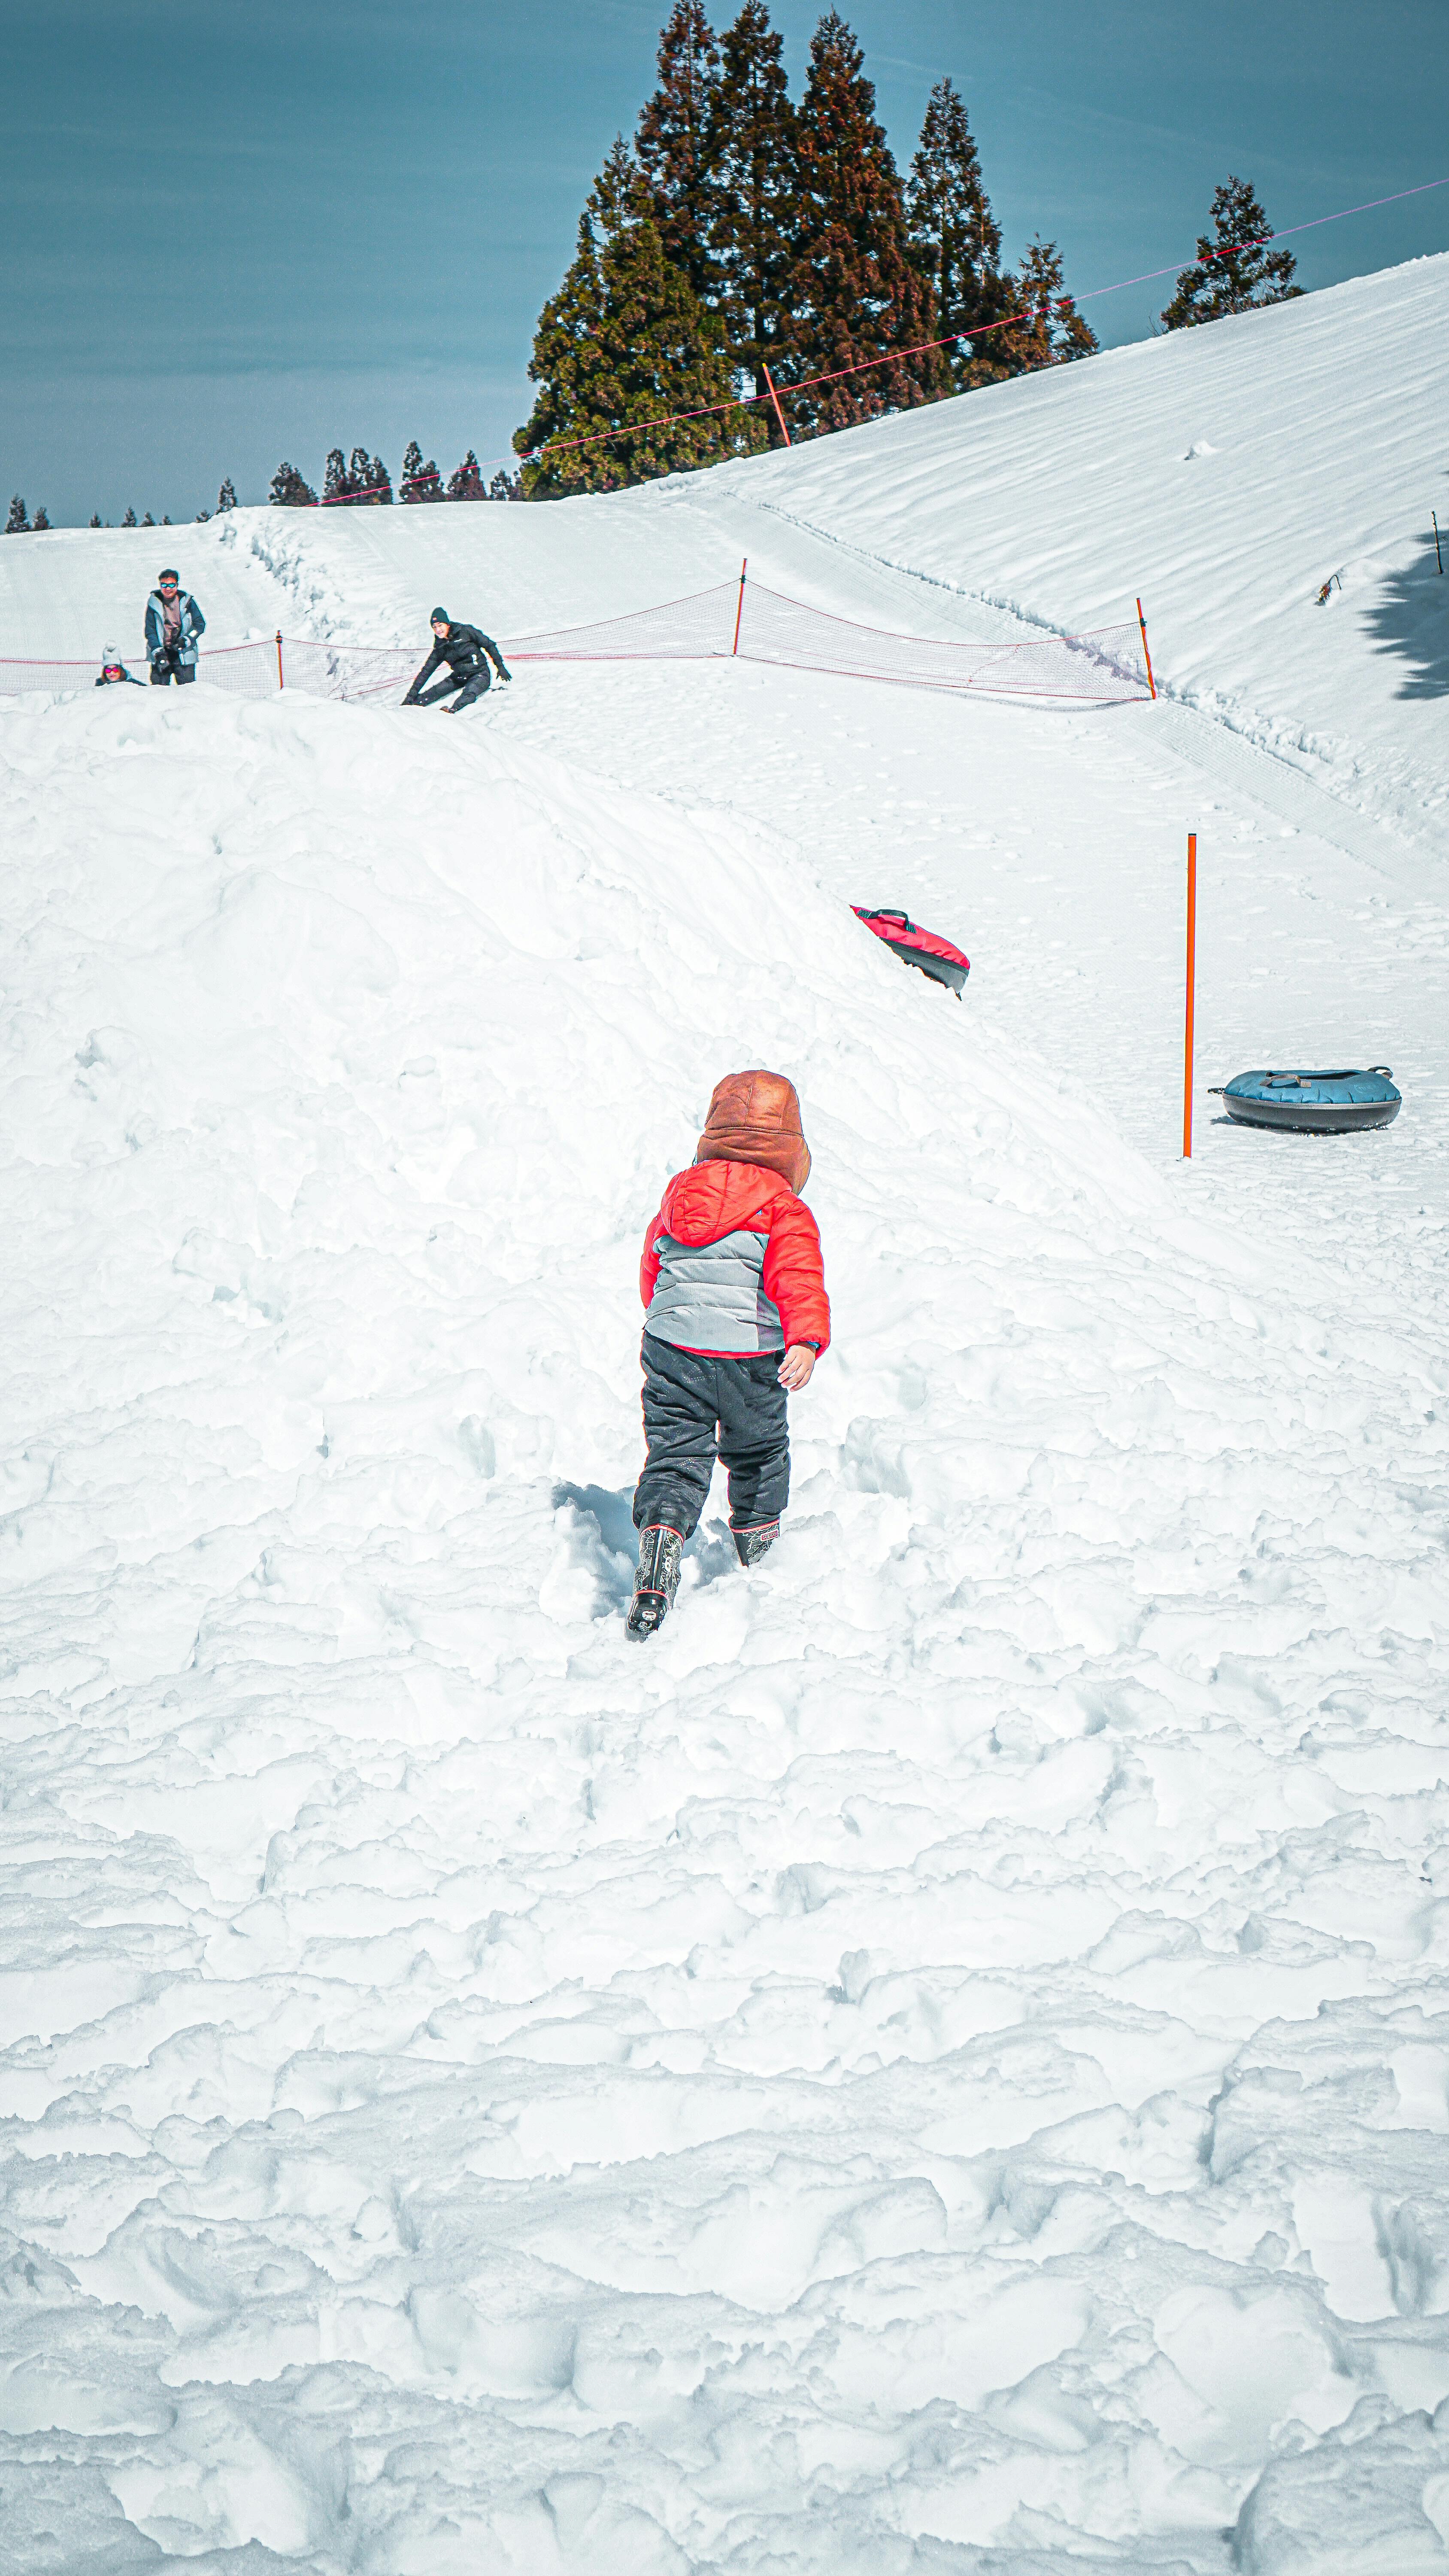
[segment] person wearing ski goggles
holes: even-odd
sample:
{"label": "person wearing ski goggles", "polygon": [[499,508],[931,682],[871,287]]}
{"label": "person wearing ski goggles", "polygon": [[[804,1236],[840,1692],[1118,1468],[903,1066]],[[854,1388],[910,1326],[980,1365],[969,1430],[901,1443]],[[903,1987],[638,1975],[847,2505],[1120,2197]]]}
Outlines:
{"label": "person wearing ski goggles", "polygon": [[187,684],[195,681],[200,636],[205,630],[205,619],[192,595],[181,589],[175,568],[162,570],[148,599],[145,617],[145,636],[152,685]]}

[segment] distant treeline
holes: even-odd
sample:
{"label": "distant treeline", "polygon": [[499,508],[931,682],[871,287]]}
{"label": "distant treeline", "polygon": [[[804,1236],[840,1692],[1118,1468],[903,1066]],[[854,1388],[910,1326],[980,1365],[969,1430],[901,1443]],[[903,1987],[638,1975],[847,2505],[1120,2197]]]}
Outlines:
{"label": "distant treeline", "polygon": [[391,505],[395,498],[404,503],[511,501],[524,498],[521,478],[500,468],[487,483],[472,448],[444,482],[435,460],[424,460],[416,440],[408,444],[396,493],[384,460],[358,445],[347,458],[339,447],[328,452],[320,497],[293,465],[284,462],[273,476],[267,499],[276,506],[303,507],[318,505],[359,506]]}

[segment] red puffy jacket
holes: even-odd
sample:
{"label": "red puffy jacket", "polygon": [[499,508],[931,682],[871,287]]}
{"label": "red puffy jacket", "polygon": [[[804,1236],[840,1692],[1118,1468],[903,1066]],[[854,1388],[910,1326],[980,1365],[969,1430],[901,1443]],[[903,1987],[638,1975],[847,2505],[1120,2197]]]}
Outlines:
{"label": "red puffy jacket", "polygon": [[778,1173],[758,1165],[711,1158],[676,1175],[666,1188],[659,1212],[647,1231],[640,1271],[640,1294],[647,1309],[646,1330],[671,1343],[716,1357],[740,1357],[814,1342],[822,1352],[830,1341],[830,1315],[818,1229],[809,1209]]}

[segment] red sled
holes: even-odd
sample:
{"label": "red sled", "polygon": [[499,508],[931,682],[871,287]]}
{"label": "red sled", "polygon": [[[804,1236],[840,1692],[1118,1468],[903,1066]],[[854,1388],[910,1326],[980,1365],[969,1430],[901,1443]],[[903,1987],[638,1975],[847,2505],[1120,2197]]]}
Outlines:
{"label": "red sled", "polygon": [[852,905],[854,914],[903,961],[961,996],[969,971],[969,960],[960,948],[913,923],[904,911],[885,908],[872,909]]}

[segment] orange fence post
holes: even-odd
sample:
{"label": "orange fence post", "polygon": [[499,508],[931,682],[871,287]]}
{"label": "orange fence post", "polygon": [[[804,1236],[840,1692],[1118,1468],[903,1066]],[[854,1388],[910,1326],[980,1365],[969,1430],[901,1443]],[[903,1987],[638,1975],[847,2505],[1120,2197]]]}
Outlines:
{"label": "orange fence post", "polygon": [[277,658],[279,690],[284,689],[283,654],[283,639],[281,631],[277,629],[275,639]]}
{"label": "orange fence post", "polygon": [[739,592],[732,646],[732,656],[738,653],[739,640],[746,580],[747,556],[743,561],[739,581]]}
{"label": "orange fence post", "polygon": [[1142,603],[1139,596],[1136,603],[1151,697],[1154,702],[1156,698],[1155,681],[1153,675]]}
{"label": "orange fence post", "polygon": [[785,446],[789,447],[792,443],[778,395],[768,366],[762,363],[762,368]]}
{"label": "orange fence post", "polygon": [[1192,1151],[1192,1093],[1194,1050],[1196,878],[1197,870],[1197,834],[1191,831],[1188,836],[1184,1082],[1183,1157],[1190,1160]]}

